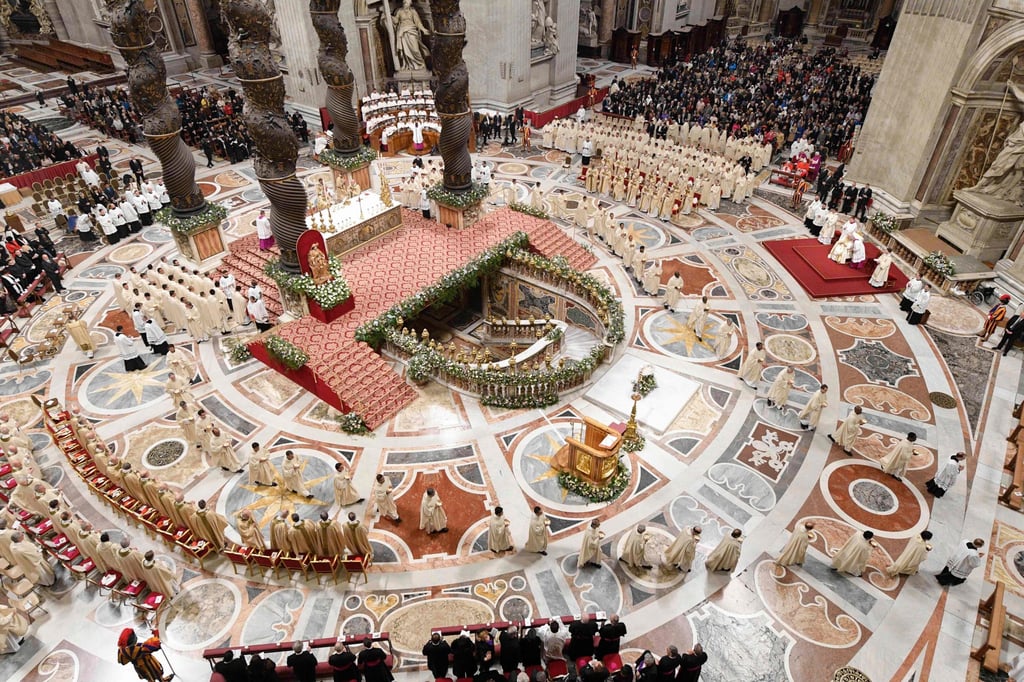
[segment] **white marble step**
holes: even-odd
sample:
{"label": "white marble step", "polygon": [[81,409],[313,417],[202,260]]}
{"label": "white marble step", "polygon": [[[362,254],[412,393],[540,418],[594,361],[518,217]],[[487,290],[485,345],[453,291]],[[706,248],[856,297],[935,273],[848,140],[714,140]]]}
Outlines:
{"label": "white marble step", "polygon": [[597,336],[584,330],[574,326],[569,326],[562,343],[562,350],[558,357],[564,357],[577,360],[582,358],[589,354],[594,345],[598,344],[600,340]]}

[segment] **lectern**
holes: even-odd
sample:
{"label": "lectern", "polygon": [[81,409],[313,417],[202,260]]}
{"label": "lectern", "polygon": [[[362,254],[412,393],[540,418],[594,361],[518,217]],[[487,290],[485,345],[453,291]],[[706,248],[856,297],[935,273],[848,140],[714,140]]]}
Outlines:
{"label": "lectern", "polygon": [[[608,426],[584,416],[582,422],[573,425],[573,434],[566,438],[566,444],[562,446],[556,455],[554,469],[567,472],[587,482],[597,486],[607,486],[618,470],[618,457],[623,438],[621,432],[612,426]],[[576,438],[577,428],[581,439]]]}

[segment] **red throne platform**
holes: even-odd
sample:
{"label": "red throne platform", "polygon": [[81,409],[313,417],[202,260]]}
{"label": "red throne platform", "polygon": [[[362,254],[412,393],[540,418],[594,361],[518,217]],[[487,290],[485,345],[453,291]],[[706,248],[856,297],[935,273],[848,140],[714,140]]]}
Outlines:
{"label": "red throne platform", "polygon": [[[597,260],[552,222],[507,209],[490,212],[469,228],[452,230],[403,208],[403,226],[342,256],[344,275],[353,293],[354,308],[333,322],[325,324],[310,316],[277,327],[276,333],[302,349],[310,358],[302,369],[291,372],[254,347],[254,357],[289,378],[342,412],[357,411],[371,429],[378,427],[415,399],[418,393],[372,348],[354,338],[356,328],[430,285],[518,231],[529,234],[530,249],[548,257],[563,255],[575,269],[586,270]],[[245,237],[230,246],[232,256],[224,261],[245,284],[263,274],[260,264],[268,254],[259,252],[255,238]]]}
{"label": "red throne platform", "polygon": [[888,281],[885,287],[875,288],[868,283],[880,250],[874,244],[866,243],[867,262],[862,270],[836,263],[828,258],[831,246],[824,245],[812,238],[765,241],[763,245],[800,284],[812,298],[819,298],[900,292],[908,281],[895,265],[890,268]]}

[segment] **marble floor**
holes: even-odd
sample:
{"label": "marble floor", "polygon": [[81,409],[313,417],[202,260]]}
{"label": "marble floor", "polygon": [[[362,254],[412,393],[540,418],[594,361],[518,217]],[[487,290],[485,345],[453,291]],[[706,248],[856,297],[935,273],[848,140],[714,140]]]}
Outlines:
{"label": "marble floor", "polygon": [[[976,606],[998,579],[1007,582],[1009,612],[1024,614],[1024,539],[1017,514],[997,504],[1012,405],[1021,393],[1021,357],[1001,357],[977,341],[983,314],[961,302],[935,297],[930,327],[907,326],[893,295],[811,300],[759,244],[765,239],[802,235],[801,220],[767,199],[694,215],[680,228],[615,205],[616,218],[630,222],[652,255],[683,271],[686,299],[675,315],[641,291],[614,256],[577,227],[563,226],[599,256],[593,271],[616,289],[627,311],[627,340],[589,385],[548,410],[495,410],[436,384],[422,387],[417,401],[369,437],[340,433],[331,410],[257,362],[231,363],[222,337],[204,345],[171,337],[198,360],[201,380],[193,391],[244,451],[257,441],[276,458],[291,448],[304,458],[312,500],[255,489],[209,465],[184,445],[161,385],[166,369],[156,361],[144,372],[125,375],[111,339],[116,317],[110,281],[115,274],[175,252],[168,234],[155,227],[116,247],[90,251],[68,244],[74,266],[63,301],[81,305],[100,349],[89,360],[69,343],[56,357],[25,370],[0,362],[0,400],[39,445],[35,453],[45,473],[97,527],[128,533],[139,547],[152,547],[150,539],[119,527],[119,521],[63,465],[29,396],[46,393],[80,409],[126,460],[228,514],[247,508],[264,524],[280,508],[297,509],[304,517],[331,509],[330,473],[338,460],[351,465],[357,490],[366,495],[377,472],[391,477],[405,525],[378,520],[365,503],[352,508],[370,525],[376,561],[367,584],[349,589],[281,579],[246,581],[223,559],[185,568],[183,589],[158,622],[169,657],[181,680],[204,680],[203,648],[228,643],[256,643],[389,630],[402,679],[422,679],[420,649],[432,626],[594,611],[618,612],[627,625],[626,656],[701,641],[710,655],[702,680],[826,681],[838,667],[853,666],[873,680],[974,680],[978,672],[967,656],[980,637]],[[135,675],[113,663],[114,641],[134,615],[64,577],[43,593],[45,609],[19,653],[0,657],[0,680],[131,680]],[[559,488],[548,465],[573,420],[584,414],[608,422],[626,418],[628,379],[642,365],[652,365],[659,388],[641,402],[641,424],[648,446],[627,460],[632,483],[612,504],[592,504]],[[524,196],[531,186],[583,198],[576,169],[562,169],[563,153],[504,149],[492,144],[481,155],[494,166],[496,193],[516,178]],[[256,211],[265,204],[249,163],[197,170],[203,193],[230,208],[228,239],[250,233]],[[703,556],[734,526],[748,536],[735,574],[707,574],[700,559],[686,577],[661,566],[660,553],[686,525],[705,529],[698,551]],[[518,547],[523,544],[531,507],[541,505],[553,521],[549,556],[488,553],[486,519],[493,505],[504,506]],[[991,537],[987,564],[962,586],[944,593],[932,578],[961,537]],[[874,529],[880,542],[862,578],[843,577],[829,570],[830,555],[856,530]],[[698,340],[684,327],[686,311],[705,293],[716,325],[731,319],[741,332],[724,357],[715,354],[713,339]],[[883,569],[926,526],[935,533],[934,551],[917,577],[891,579]],[[428,538],[415,529],[419,497],[426,485],[437,488],[450,514],[451,533]],[[967,475],[939,502],[923,491],[938,461],[961,448],[969,453]],[[921,435],[909,473],[902,483],[879,473],[878,460],[909,429]],[[782,570],[772,563],[795,526],[815,520],[817,532],[805,566]],[[601,568],[578,570],[575,563],[582,529],[597,516],[607,534]],[[651,570],[635,571],[616,560],[627,534],[640,522],[649,528]],[[870,420],[849,458],[825,437],[855,404]],[[796,368],[796,389],[786,411],[766,408],[763,390],[783,362]],[[753,341],[764,340],[770,362],[757,393],[739,381],[736,369]],[[817,432],[800,430],[795,412],[823,381],[832,395]],[[156,168],[149,150],[108,142],[115,168],[140,155]],[[38,344],[51,303],[26,324],[18,345]],[[88,148],[101,139],[94,131],[71,125],[61,134]],[[380,164],[395,182],[407,172],[411,159],[394,158]],[[1018,653],[1023,635],[1014,624],[1005,651]],[[20,109],[32,119],[56,115],[33,103]],[[952,409],[931,402],[933,392],[955,397]],[[303,156],[301,175],[317,175],[315,163]],[[185,562],[154,546],[169,561]]]}

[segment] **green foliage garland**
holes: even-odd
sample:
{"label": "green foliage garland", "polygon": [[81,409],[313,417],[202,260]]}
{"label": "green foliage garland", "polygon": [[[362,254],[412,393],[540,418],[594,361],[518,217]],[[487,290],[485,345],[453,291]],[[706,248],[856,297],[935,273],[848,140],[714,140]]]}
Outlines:
{"label": "green foliage garland", "polygon": [[615,500],[625,491],[630,481],[629,472],[620,460],[618,464],[618,471],[606,487],[600,487],[583,480],[567,472],[561,472],[558,477],[558,483],[563,489],[587,499],[593,503],[603,503]]}
{"label": "green foliage garland", "polygon": [[509,409],[531,409],[548,407],[557,404],[559,399],[556,393],[546,393],[540,396],[522,395],[490,395],[484,396],[481,400],[482,404],[488,406]]}
{"label": "green foliage garland", "polygon": [[467,208],[478,204],[490,194],[488,186],[476,183],[472,183],[469,189],[462,191],[454,192],[444,188],[442,182],[434,185],[427,190],[428,198],[440,204],[455,208]]}
{"label": "green foliage garland", "polygon": [[334,168],[350,172],[368,164],[377,158],[377,152],[369,146],[362,146],[358,151],[351,155],[345,155],[338,151],[330,148],[326,149],[318,155],[319,161]]}
{"label": "green foliage garland", "polygon": [[543,219],[549,219],[549,214],[542,209],[532,207],[530,205],[517,202],[513,202],[507,205],[512,210]]}
{"label": "green foliage garland", "polygon": [[955,266],[945,255],[938,251],[935,251],[928,254],[923,260],[925,265],[945,277],[950,277],[956,274]]}
{"label": "green foliage garland", "polygon": [[297,294],[304,295],[313,300],[325,310],[329,310],[346,301],[351,295],[351,290],[343,274],[341,260],[331,254],[328,258],[329,272],[333,278],[320,285],[315,284],[311,276],[307,274],[295,275],[284,270],[277,261],[269,261],[264,268],[264,272],[273,279],[281,288]]}
{"label": "green foliage garland", "polygon": [[354,435],[363,435],[371,432],[361,416],[353,411],[337,417],[337,420],[343,432]]}
{"label": "green foliage garland", "polygon": [[445,275],[438,281],[397,304],[381,315],[357,328],[355,338],[377,349],[383,343],[386,331],[396,329],[399,319],[411,320],[430,305],[437,303],[447,303],[455,300],[461,290],[476,285],[482,276],[495,272],[503,263],[506,251],[524,246],[528,243],[528,236],[522,232],[517,232],[479,255],[464,266]]}
{"label": "green foliage garland", "polygon": [[288,368],[292,370],[297,370],[304,366],[309,361],[309,356],[301,349],[285,339],[277,335],[271,334],[264,338],[264,344],[269,354]]}
{"label": "green foliage garland", "polygon": [[641,451],[646,447],[646,441],[644,437],[638,433],[635,437],[625,438],[622,443],[622,450],[633,453]]}
{"label": "green foliage garland", "polygon": [[658,386],[655,379],[653,373],[648,374],[641,374],[638,379],[633,382],[633,392],[638,393],[643,397],[645,397]]}
{"label": "green foliage garland", "polygon": [[211,224],[223,221],[227,216],[227,209],[219,204],[207,203],[204,209],[196,214],[181,218],[174,215],[172,208],[161,209],[154,214],[155,221],[165,225],[172,232],[185,235],[190,235]]}

